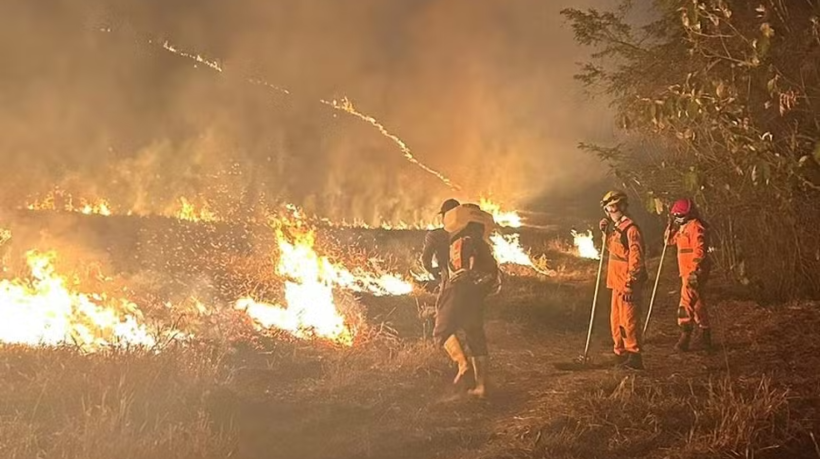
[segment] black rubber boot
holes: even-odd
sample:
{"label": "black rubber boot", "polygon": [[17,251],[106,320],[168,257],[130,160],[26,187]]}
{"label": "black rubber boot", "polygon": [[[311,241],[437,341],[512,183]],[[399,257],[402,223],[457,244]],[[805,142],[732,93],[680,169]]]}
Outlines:
{"label": "black rubber boot", "polygon": [[701,334],[700,339],[701,349],[708,353],[712,352],[714,350],[711,335],[711,329],[701,329]]}
{"label": "black rubber boot", "polygon": [[628,356],[626,360],[620,367],[624,369],[639,370],[643,370],[644,366],[642,360],[642,354],[638,353],[627,353]]}
{"label": "black rubber boot", "polygon": [[685,352],[689,351],[692,332],[692,325],[684,325],[679,328],[681,328],[681,334],[677,342],[674,347],[675,351],[680,352]]}
{"label": "black rubber boot", "polygon": [[622,354],[615,354],[613,353],[610,360],[611,364],[617,367],[623,365],[628,359],[629,355],[630,354],[625,352]]}

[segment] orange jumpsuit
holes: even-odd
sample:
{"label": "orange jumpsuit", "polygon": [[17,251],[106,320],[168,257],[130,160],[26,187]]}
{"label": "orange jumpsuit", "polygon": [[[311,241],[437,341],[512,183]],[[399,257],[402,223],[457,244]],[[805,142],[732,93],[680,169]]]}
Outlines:
{"label": "orange jumpsuit", "polygon": [[[686,222],[675,232],[671,234],[668,244],[677,246],[679,271],[682,282],[681,297],[678,312],[678,326],[691,325],[693,321],[702,329],[709,329],[709,323],[707,311],[702,292],[705,278],[708,274],[706,232],[704,225],[698,219],[693,219]],[[689,278],[692,273],[696,273],[699,281],[695,287],[689,284]]]}
{"label": "orange jumpsuit", "polygon": [[[609,257],[607,269],[607,288],[612,290],[610,322],[615,354],[622,355],[626,352],[633,353],[640,353],[640,296],[643,285],[647,277],[645,268],[643,236],[640,230],[629,217],[624,216],[615,226],[614,230],[607,235],[607,248],[609,252]],[[632,293],[632,301],[627,301],[623,296],[628,293]]]}

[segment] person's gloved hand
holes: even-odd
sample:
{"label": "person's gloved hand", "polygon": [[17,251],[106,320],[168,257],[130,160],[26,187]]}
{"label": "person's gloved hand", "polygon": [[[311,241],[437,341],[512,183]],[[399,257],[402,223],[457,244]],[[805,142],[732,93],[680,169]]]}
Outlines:
{"label": "person's gloved hand", "polygon": [[607,218],[603,218],[599,223],[599,228],[602,232],[606,232],[607,229],[609,225],[610,220]]}
{"label": "person's gloved hand", "polygon": [[634,299],[634,295],[632,290],[628,289],[623,292],[622,298],[624,302],[628,303],[632,303]]}

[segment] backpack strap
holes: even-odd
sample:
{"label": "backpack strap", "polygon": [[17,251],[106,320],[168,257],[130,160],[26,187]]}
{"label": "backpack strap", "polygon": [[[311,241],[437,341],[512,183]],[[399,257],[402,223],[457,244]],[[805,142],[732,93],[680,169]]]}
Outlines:
{"label": "backpack strap", "polygon": [[629,251],[629,245],[627,233],[629,229],[633,227],[637,227],[637,225],[634,221],[630,221],[628,225],[622,229],[616,225],[614,229],[619,233],[620,240],[623,247],[625,251]]}

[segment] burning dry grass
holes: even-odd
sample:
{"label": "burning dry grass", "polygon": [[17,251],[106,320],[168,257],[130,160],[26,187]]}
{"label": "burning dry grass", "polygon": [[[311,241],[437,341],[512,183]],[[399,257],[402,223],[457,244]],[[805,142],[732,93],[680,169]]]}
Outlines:
{"label": "burning dry grass", "polygon": [[[180,329],[196,329],[197,336],[185,344],[167,343],[159,354],[136,349],[81,355],[78,349],[0,347],[0,457],[16,458],[281,457],[430,457],[462,451],[474,458],[490,434],[499,439],[497,457],[765,457],[795,451],[814,451],[809,437],[812,410],[795,408],[795,397],[806,399],[820,384],[810,373],[816,369],[818,315],[810,307],[792,308],[780,316],[757,308],[747,323],[737,323],[730,331],[737,349],[750,349],[777,364],[764,366],[750,356],[736,357],[748,365],[732,372],[743,377],[707,376],[698,379],[650,361],[651,375],[616,379],[611,373],[574,377],[551,374],[544,354],[563,355],[581,350],[597,260],[579,258],[571,239],[521,231],[521,246],[532,247],[533,264],[555,270],[553,276],[536,276],[530,267],[506,268],[503,291],[489,302],[488,318],[513,333],[490,335],[491,345],[500,380],[515,380],[528,372],[536,373],[534,386],[514,386],[492,407],[444,402],[452,369],[441,350],[426,340],[421,308],[435,298],[416,289],[412,295],[382,296],[368,288],[334,290],[331,300],[341,314],[360,323],[354,346],[339,346],[323,340],[305,341],[277,328],[252,327],[251,320],[231,306],[240,293],[261,299],[287,299],[285,282],[299,282],[300,273],[278,270],[284,248],[277,232],[231,228],[225,224],[199,225],[174,220],[140,219],[141,229],[128,228],[128,242],[145,244],[134,267],[117,259],[132,256],[131,245],[111,253],[113,264],[128,267],[111,285],[128,285],[133,302],[146,306],[146,315]],[[337,229],[302,240],[297,233],[287,237],[295,253],[300,240],[318,252],[300,252],[299,261],[309,260],[312,281],[322,280],[323,268],[358,267],[378,278],[380,273],[407,272],[417,267],[422,232]],[[494,429],[501,418],[513,419],[524,410],[535,415],[529,425],[538,438],[526,444]],[[539,405],[525,397],[551,386],[572,392],[560,403]],[[97,217],[96,231],[118,241],[117,225],[135,225],[121,217]],[[799,391],[781,382],[795,376],[798,372],[805,383]],[[195,292],[205,304],[186,302]],[[171,297],[174,301],[175,309],[162,306]]]}
{"label": "burning dry grass", "polygon": [[[0,348],[0,454],[4,458],[202,458],[446,457],[573,458],[621,457],[672,458],[743,457],[814,457],[810,441],[811,411],[796,406],[806,393],[784,386],[767,366],[756,365],[741,377],[709,376],[698,379],[653,365],[645,374],[626,377],[608,372],[571,376],[551,374],[545,351],[567,352],[575,348],[536,330],[570,329],[588,314],[589,278],[584,286],[551,278],[513,277],[488,308],[495,327],[513,327],[514,333],[490,335],[495,377],[517,383],[498,388],[501,398],[484,405],[449,399],[450,365],[440,348],[419,338],[422,332],[414,298],[350,294],[363,305],[369,327],[361,331],[356,346],[346,347],[323,341],[304,342],[282,332],[268,331],[243,340],[167,347],[161,354],[105,351],[86,356],[70,349]],[[774,361],[782,361],[793,341],[773,340],[774,330],[787,328],[790,316],[778,315],[762,325],[763,337],[754,341]],[[808,309],[790,311],[800,319],[801,334],[813,332],[820,316]],[[519,420],[526,413],[530,437],[502,430],[498,425]],[[753,335],[760,318],[753,315],[731,335],[733,340]],[[557,390],[570,392],[558,403],[542,403],[532,394]],[[534,374],[532,386],[519,384],[528,373]],[[816,352],[815,344],[800,352]],[[511,325],[501,317],[526,326]],[[734,344],[748,349],[742,340]],[[754,374],[764,368],[765,376]]]}

